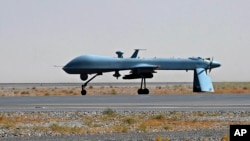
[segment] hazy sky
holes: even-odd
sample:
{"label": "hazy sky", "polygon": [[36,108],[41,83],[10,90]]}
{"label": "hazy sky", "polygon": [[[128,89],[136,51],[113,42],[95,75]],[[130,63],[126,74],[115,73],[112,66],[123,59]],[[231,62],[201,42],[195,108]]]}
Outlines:
{"label": "hazy sky", "polygon": [[[82,54],[98,54],[103,55],[116,56],[115,51],[120,50],[125,52],[124,56],[129,57],[135,48],[144,48],[148,50],[140,53],[140,57],[190,57],[194,56],[211,57],[222,63],[222,68],[214,69],[210,75],[213,81],[250,81],[250,54],[250,0],[153,0],[0,0],[0,83],[15,82],[81,82],[79,76],[69,75],[64,72],[61,68],[53,68],[54,65],[64,65],[69,62],[73,58]],[[161,81],[165,82],[174,81],[192,81],[193,77],[193,72],[177,71],[160,71],[151,81]],[[99,77],[93,82],[119,82],[123,79],[116,80],[112,75],[114,73],[109,73]],[[121,82],[131,82],[127,79]]]}

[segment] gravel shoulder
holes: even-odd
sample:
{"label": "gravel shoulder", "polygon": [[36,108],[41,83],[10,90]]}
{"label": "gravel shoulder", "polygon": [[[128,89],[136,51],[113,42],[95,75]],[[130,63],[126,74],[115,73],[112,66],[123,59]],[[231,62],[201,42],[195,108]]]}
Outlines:
{"label": "gravel shoulder", "polygon": [[68,140],[75,141],[126,141],[149,141],[162,140],[181,141],[220,141],[224,139],[226,141],[228,138],[227,133],[228,135],[228,130],[205,129],[204,129],[200,129],[202,130],[179,131],[166,131],[162,132],[146,133],[131,133],[127,134],[123,133],[103,134],[91,135],[79,135],[71,136],[41,137],[16,137],[1,139],[4,141],[25,141],[29,140],[40,141],[70,141]]}
{"label": "gravel shoulder", "polygon": [[115,111],[111,109],[107,109],[103,111],[94,111],[90,112],[78,111],[67,112],[63,111],[59,111],[53,112],[54,111],[26,112],[0,112],[0,139],[3,140],[60,140],[167,140],[165,139],[174,140],[198,140],[213,141],[217,140],[228,139],[229,125],[232,124],[250,124],[250,111],[149,111],[145,112],[135,111]]}

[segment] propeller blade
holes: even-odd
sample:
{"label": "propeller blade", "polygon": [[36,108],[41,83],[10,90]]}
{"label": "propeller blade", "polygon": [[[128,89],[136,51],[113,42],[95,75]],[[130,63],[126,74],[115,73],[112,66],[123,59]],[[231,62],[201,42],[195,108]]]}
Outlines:
{"label": "propeller blade", "polygon": [[212,69],[213,60],[213,57],[208,60],[211,60],[209,66],[209,73],[211,73]]}

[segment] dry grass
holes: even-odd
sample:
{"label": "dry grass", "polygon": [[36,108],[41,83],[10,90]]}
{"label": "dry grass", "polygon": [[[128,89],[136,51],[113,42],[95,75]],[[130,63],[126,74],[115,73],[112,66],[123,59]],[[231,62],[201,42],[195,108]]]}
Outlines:
{"label": "dry grass", "polygon": [[84,133],[84,129],[82,128],[77,127],[63,126],[56,124],[51,124],[53,125],[49,126],[49,129],[54,132],[56,132],[62,134],[67,134],[71,133],[76,134],[80,134]]}
{"label": "dry grass", "polygon": [[122,121],[126,124],[131,125],[136,123],[138,121],[133,117],[127,117]]}
{"label": "dry grass", "polygon": [[229,136],[230,135],[226,134],[222,136],[221,141],[229,141]]}
{"label": "dry grass", "polygon": [[116,111],[113,110],[109,108],[107,109],[106,109],[101,113],[104,115],[112,117],[116,115]]}
{"label": "dry grass", "polygon": [[215,86],[216,93],[231,94],[246,93],[250,93],[250,83],[248,82],[229,82],[231,83],[227,82],[222,82],[220,83],[215,83],[214,88]]}
{"label": "dry grass", "polygon": [[170,141],[168,137],[167,136],[164,140],[161,135],[157,135],[155,139],[155,141]]}
{"label": "dry grass", "polygon": [[117,125],[113,126],[113,130],[112,128],[113,132],[122,133],[128,133],[128,127],[124,125]]}
{"label": "dry grass", "polygon": [[[247,120],[243,121],[232,121],[230,117],[228,120],[222,119],[223,120],[218,120],[217,116],[232,117],[230,113],[221,115],[211,114],[211,115],[203,113],[191,112],[186,116],[186,112],[171,112],[171,114],[167,115],[163,113],[156,113],[150,116],[143,112],[136,114],[129,115],[116,113],[115,111],[107,109],[94,116],[89,114],[80,113],[76,113],[73,115],[78,115],[78,119],[73,120],[69,117],[63,117],[59,114],[55,116],[50,116],[50,114],[45,112],[31,112],[33,113],[24,112],[20,114],[4,113],[0,114],[0,127],[5,129],[12,130],[18,129],[23,130],[28,128],[35,131],[39,131],[54,132],[60,134],[67,134],[71,133],[76,134],[89,134],[112,133],[117,132],[122,133],[139,132],[166,131],[164,130],[172,131],[200,129],[228,129],[230,124],[250,124],[250,121]],[[69,125],[70,122],[76,122],[76,125],[81,125],[79,126]],[[223,140],[227,140],[227,135],[223,136]],[[213,119],[205,119],[210,116]]]}
{"label": "dry grass", "polygon": [[[4,87],[0,89],[0,96],[61,96],[80,95],[81,89],[81,87],[49,87],[47,88],[43,87],[21,88],[10,88]],[[90,86],[85,89],[88,91],[88,95],[124,95],[122,94],[131,95],[135,95],[137,94],[138,86],[135,87],[131,86],[99,86]],[[246,94],[250,93],[250,82],[216,82],[218,83],[214,83],[215,93],[216,94]],[[152,94],[196,94],[192,92],[192,86],[190,85],[181,85],[177,84],[177,85],[155,86],[148,86],[148,88]]]}

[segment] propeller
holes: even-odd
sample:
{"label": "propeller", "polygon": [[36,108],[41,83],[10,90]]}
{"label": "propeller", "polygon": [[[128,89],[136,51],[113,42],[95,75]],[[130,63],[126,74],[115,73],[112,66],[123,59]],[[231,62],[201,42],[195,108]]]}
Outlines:
{"label": "propeller", "polygon": [[213,60],[213,56],[212,58],[206,58],[206,60],[210,61],[209,66],[208,64],[209,73],[211,73],[212,69]]}
{"label": "propeller", "polygon": [[211,60],[210,58],[209,70],[209,73],[211,73],[212,69],[213,60],[213,56]]}

